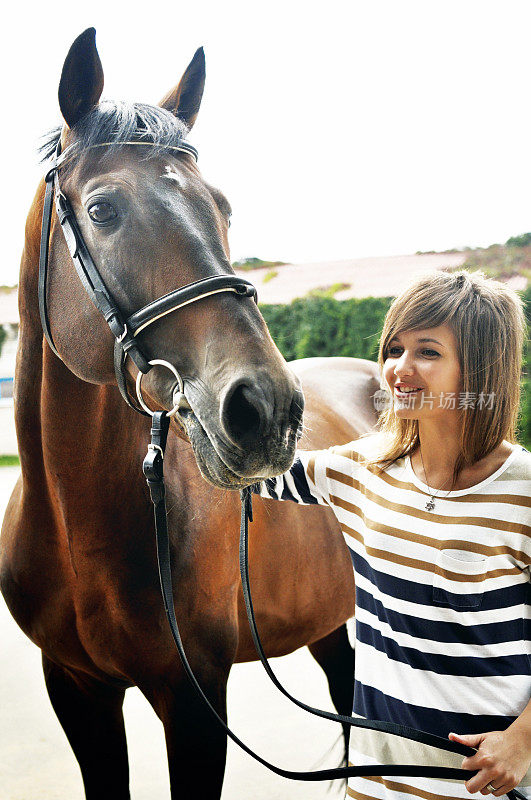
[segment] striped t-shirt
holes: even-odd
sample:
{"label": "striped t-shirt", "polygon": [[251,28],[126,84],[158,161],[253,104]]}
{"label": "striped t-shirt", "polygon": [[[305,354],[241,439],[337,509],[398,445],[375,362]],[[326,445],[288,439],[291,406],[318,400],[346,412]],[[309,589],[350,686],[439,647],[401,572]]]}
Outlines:
{"label": "striped t-shirt", "polygon": [[[401,458],[381,474],[360,464],[360,454],[367,454],[372,436],[322,451],[299,452],[290,472],[262,483],[261,496],[303,503],[329,505],[337,518],[352,558],[356,589],[355,621],[356,641],[354,716],[397,723],[447,738],[449,732],[469,734],[505,729],[522,712],[531,698],[531,454],[518,444],[498,471],[475,486],[437,496],[432,512],[424,508],[431,493],[413,472],[409,457]],[[484,797],[469,794],[462,781],[378,777],[349,779],[348,797],[390,800]],[[366,735],[352,728],[349,761],[355,765],[378,763],[419,763],[419,748],[413,744],[411,751],[395,759],[378,739],[366,743]],[[519,788],[531,798],[531,778],[529,772]],[[454,757],[454,766],[461,767],[462,755]]]}

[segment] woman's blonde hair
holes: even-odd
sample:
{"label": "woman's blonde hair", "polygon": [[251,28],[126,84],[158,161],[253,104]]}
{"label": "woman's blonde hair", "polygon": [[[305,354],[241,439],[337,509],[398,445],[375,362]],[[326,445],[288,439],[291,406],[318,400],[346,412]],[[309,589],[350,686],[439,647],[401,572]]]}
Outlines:
{"label": "woman's blonde hair", "polygon": [[[490,453],[505,440],[515,443],[520,400],[522,355],[526,326],[523,304],[517,293],[502,283],[486,277],[482,272],[458,271],[453,273],[439,272],[420,277],[393,302],[386,316],[380,339],[378,361],[383,386],[383,366],[391,339],[400,333],[447,324],[455,334],[462,377],[461,452],[454,467],[454,483],[464,466],[473,464]],[[397,418],[391,401],[381,414],[377,424],[379,451],[365,460],[365,465],[382,471],[400,458],[412,452],[419,443],[418,420]],[[467,397],[475,402],[466,402]]]}

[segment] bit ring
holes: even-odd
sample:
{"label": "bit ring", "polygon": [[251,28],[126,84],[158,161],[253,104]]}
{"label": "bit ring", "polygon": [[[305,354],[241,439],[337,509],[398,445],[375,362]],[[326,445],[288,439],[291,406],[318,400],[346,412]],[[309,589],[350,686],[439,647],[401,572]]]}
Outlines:
{"label": "bit ring", "polygon": [[[155,359],[148,362],[151,367],[157,365],[167,367],[173,374],[178,382],[179,393],[178,394],[174,391],[173,397],[179,398],[179,395],[184,394],[184,385],[182,379],[177,370],[171,363],[160,359]],[[141,388],[141,382],[144,373],[139,371],[136,380],[136,387],[137,399],[144,410],[151,416],[155,413],[147,406],[142,395]],[[169,418],[175,415],[179,409],[180,405],[180,401],[178,398],[174,406],[167,414]]]}

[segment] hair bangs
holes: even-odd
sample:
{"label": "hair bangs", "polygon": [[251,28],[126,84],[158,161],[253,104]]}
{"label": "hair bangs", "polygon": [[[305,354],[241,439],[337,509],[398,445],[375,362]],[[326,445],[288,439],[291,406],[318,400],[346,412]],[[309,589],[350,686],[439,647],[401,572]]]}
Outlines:
{"label": "hair bangs", "polygon": [[385,360],[389,343],[393,338],[403,332],[435,327],[445,324],[449,324],[457,335],[455,319],[459,311],[468,301],[468,293],[463,281],[457,279],[452,281],[452,291],[448,292],[448,280],[450,276],[445,273],[432,273],[421,276],[392,303],[385,320],[380,342],[380,354]]}

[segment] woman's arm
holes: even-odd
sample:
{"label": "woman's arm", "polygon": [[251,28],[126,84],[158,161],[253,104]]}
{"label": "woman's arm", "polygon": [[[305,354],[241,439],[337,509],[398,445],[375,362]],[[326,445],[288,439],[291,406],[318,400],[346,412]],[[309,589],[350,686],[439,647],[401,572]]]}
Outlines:
{"label": "woman's arm", "polygon": [[[497,731],[473,735],[461,735],[450,733],[449,739],[477,748],[477,753],[464,759],[462,763],[462,769],[479,770],[474,777],[464,783],[470,794],[479,791],[483,794],[492,794],[498,798],[517,786],[528,770],[531,763],[531,699],[525,709],[505,731]],[[493,793],[487,787],[487,783],[496,789]]]}

